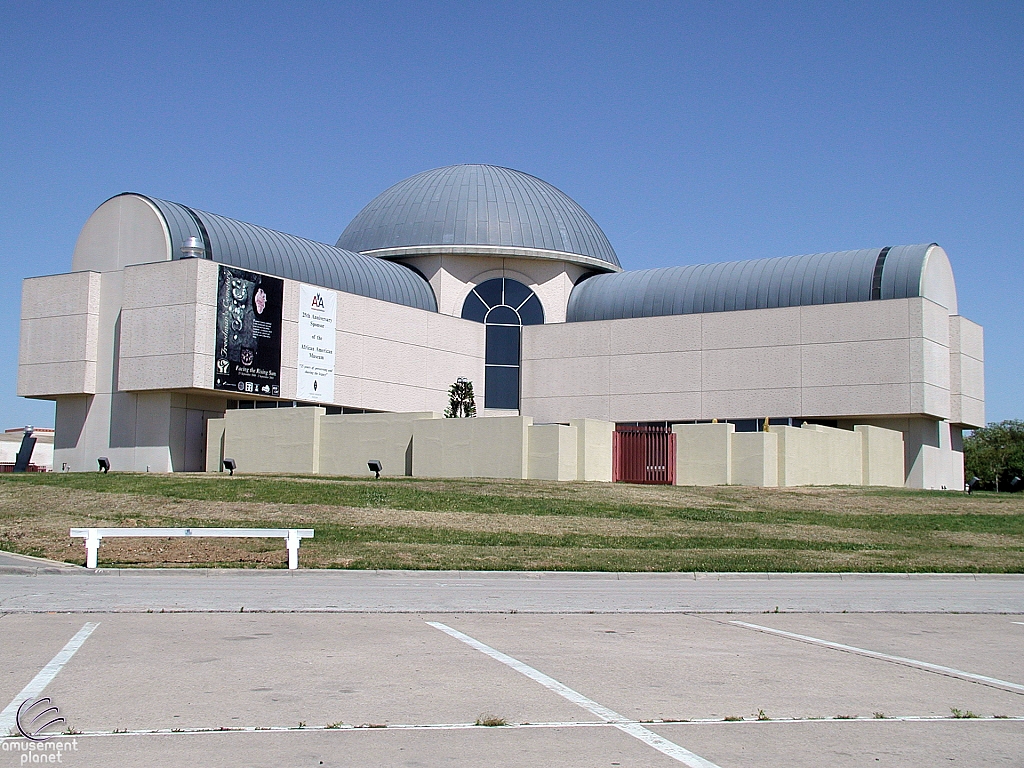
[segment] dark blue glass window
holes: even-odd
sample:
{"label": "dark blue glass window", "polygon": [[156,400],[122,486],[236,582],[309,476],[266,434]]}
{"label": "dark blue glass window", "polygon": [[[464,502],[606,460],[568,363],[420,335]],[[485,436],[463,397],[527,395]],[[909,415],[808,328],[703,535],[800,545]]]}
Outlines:
{"label": "dark blue glass window", "polygon": [[466,299],[462,311],[462,318],[478,322],[483,322],[488,308],[475,292],[471,292]]}
{"label": "dark blue glass window", "polygon": [[486,329],[486,341],[485,364],[490,365],[519,366],[520,362],[520,334],[521,330],[519,326],[510,326],[488,325]]}
{"label": "dark blue glass window", "polygon": [[503,279],[497,278],[485,282],[477,286],[474,291],[483,301],[489,308],[503,303],[502,297],[503,289]]}
{"label": "dark blue glass window", "polygon": [[518,313],[521,319],[523,325],[543,324],[544,320],[543,310],[539,300],[535,295],[531,295],[518,309]]}
{"label": "dark blue glass window", "polygon": [[496,324],[521,326],[520,316],[515,310],[510,307],[504,305],[495,307],[488,311],[484,321],[489,325]]}
{"label": "dark blue glass window", "polygon": [[503,303],[509,306],[517,308],[535,294],[526,286],[514,280],[504,279],[504,299]]}
{"label": "dark blue glass window", "polygon": [[531,289],[519,282],[505,278],[495,278],[482,283],[471,290],[464,303],[462,311],[462,318],[486,324],[485,374],[484,407],[489,408],[514,410],[519,408],[521,325],[544,324],[543,306]]}
{"label": "dark blue glass window", "polygon": [[510,409],[519,409],[519,367],[509,367],[487,366],[485,370],[485,408]]}

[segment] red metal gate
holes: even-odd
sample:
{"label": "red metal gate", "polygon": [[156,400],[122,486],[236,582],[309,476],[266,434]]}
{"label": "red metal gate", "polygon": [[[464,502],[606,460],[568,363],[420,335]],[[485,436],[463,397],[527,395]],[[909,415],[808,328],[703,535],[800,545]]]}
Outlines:
{"label": "red metal gate", "polygon": [[674,484],[676,473],[676,435],[664,427],[630,426],[617,426],[613,436],[613,481],[646,484]]}

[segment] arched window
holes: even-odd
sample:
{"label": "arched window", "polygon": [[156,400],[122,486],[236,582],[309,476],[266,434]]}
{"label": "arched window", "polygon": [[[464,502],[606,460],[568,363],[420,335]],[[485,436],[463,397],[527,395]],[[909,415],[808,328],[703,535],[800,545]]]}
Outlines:
{"label": "arched window", "polygon": [[537,296],[526,285],[507,278],[494,278],[476,286],[466,298],[462,311],[462,318],[484,323],[486,329],[484,408],[518,409],[520,394],[520,360],[521,326],[544,323],[543,309]]}

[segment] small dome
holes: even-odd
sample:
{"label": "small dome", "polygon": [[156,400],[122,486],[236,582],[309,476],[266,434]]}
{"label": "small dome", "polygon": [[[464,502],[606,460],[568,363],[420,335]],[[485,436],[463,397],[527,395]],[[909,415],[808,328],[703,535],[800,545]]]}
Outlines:
{"label": "small dome", "polygon": [[621,270],[615,251],[596,222],[572,199],[542,179],[511,169],[487,165],[456,165],[422,172],[398,183],[375,198],[354,218],[338,240],[337,247],[384,258],[395,258],[427,254],[452,253],[556,259],[590,267],[601,271],[616,272]]}

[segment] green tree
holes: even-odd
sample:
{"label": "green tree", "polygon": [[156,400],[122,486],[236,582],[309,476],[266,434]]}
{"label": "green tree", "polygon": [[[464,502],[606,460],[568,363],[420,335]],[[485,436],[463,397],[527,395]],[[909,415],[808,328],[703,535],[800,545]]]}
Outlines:
{"label": "green tree", "polygon": [[474,392],[472,382],[461,377],[449,387],[449,406],[446,410],[444,415],[448,418],[471,417],[476,416],[476,409]]}
{"label": "green tree", "polygon": [[983,428],[976,430],[964,440],[965,473],[967,479],[977,476],[982,482],[985,488],[1000,490],[1008,489],[1012,478],[1016,476],[1024,478],[1024,420],[1008,420],[990,424]]}

